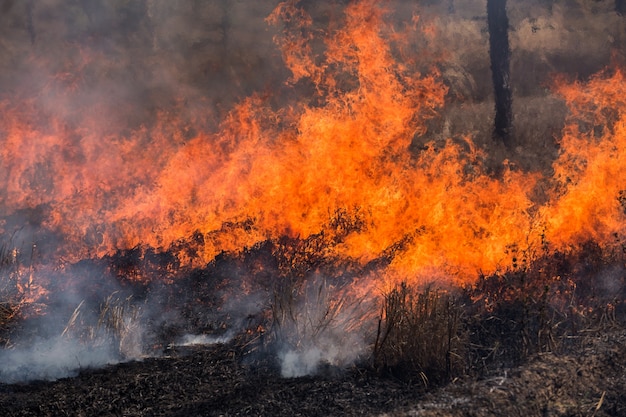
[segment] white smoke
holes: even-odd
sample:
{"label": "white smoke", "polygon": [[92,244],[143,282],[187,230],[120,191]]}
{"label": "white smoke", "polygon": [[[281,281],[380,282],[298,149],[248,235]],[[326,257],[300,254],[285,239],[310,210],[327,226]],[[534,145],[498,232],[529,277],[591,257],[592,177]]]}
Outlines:
{"label": "white smoke", "polygon": [[308,348],[303,351],[298,351],[290,350],[279,354],[279,358],[281,362],[281,375],[286,378],[299,377],[316,373],[320,364],[323,360],[325,356],[323,351],[316,347]]}
{"label": "white smoke", "polygon": [[221,344],[228,343],[234,336],[235,331],[231,331],[219,336],[213,335],[200,334],[198,335],[190,334],[183,336],[179,342],[172,346],[189,346],[204,345]]}
{"label": "white smoke", "polygon": [[303,287],[295,291],[289,290],[282,293],[294,299],[280,300],[274,310],[275,318],[279,327],[278,335],[282,348],[278,353],[282,377],[289,378],[315,374],[324,366],[344,368],[358,361],[367,351],[372,332],[372,314],[376,299],[357,296],[351,291],[351,286],[335,286],[322,277],[316,277],[303,284]]}
{"label": "white smoke", "polygon": [[278,358],[280,362],[281,376],[287,378],[293,378],[316,374],[326,367],[342,369],[353,364],[366,353],[368,344],[364,338],[355,333],[345,333],[343,327],[339,326],[332,329],[326,330],[324,335],[315,340],[310,340],[297,349],[289,349],[278,353]]}
{"label": "white smoke", "polygon": [[65,337],[60,336],[55,338],[35,341],[30,347],[13,350],[6,350],[0,351],[0,383],[15,383],[36,380],[55,380],[61,378],[75,376],[82,370],[118,363],[122,360],[118,351],[111,343],[105,343],[98,345],[86,345]]}
{"label": "white smoke", "polygon": [[[0,350],[0,383],[21,383],[36,380],[53,380],[77,375],[81,370],[95,368],[130,360],[139,359],[144,356],[143,347],[145,329],[141,321],[141,308],[131,302],[131,297],[122,297],[117,290],[100,302],[87,302],[84,297],[78,303],[78,297],[87,296],[79,291],[59,294],[53,300],[58,309],[50,308],[46,315],[32,321],[24,321],[22,331],[9,347]],[[76,306],[72,312],[65,307],[72,305]]]}

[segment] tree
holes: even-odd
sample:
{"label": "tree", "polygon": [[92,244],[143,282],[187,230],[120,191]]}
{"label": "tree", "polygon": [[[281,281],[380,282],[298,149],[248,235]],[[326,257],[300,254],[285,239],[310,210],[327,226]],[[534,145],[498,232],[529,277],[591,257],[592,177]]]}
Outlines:
{"label": "tree", "polygon": [[508,35],[508,28],[509,24],[506,9],[506,0],[487,0],[487,16],[489,33],[490,59],[494,89],[495,105],[494,134],[495,138],[503,141],[505,145],[510,146],[512,141],[511,132],[513,120],[512,105],[512,94],[510,82],[510,49]]}

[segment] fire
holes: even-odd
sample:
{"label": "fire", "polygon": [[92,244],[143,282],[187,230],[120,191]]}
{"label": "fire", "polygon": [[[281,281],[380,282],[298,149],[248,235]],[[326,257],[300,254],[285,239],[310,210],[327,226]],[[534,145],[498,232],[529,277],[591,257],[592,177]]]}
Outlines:
{"label": "fire", "polygon": [[[207,127],[200,110],[187,120],[177,119],[177,107],[162,109],[145,122],[127,127],[111,127],[104,121],[106,108],[80,109],[61,101],[58,106],[80,115],[56,120],[44,105],[46,96],[15,103],[12,99],[0,103],[1,175],[3,186],[0,196],[4,216],[28,208],[41,210],[41,225],[62,237],[57,255],[71,261],[101,256],[143,245],[166,251],[195,235],[201,236],[198,252],[178,251],[182,264],[204,265],[222,251],[237,252],[268,239],[324,234],[327,256],[349,258],[364,264],[385,255],[389,258],[388,279],[426,280],[439,277],[460,284],[472,282],[480,271],[490,273],[507,266],[511,249],[538,247],[544,238],[557,250],[591,239],[608,244],[623,235],[624,205],[623,150],[626,138],[623,115],[625,84],[622,73],[601,74],[586,84],[561,84],[558,89],[573,113],[561,140],[561,154],[554,164],[554,178],[520,170],[506,161],[499,176],[487,173],[485,153],[468,138],[429,143],[425,150],[410,150],[414,137],[429,134],[426,123],[444,106],[447,90],[435,68],[406,53],[411,37],[419,36],[421,21],[414,16],[404,30],[387,23],[387,12],[377,1],[365,0],[347,5],[344,20],[321,35],[313,26],[311,18],[293,2],[283,2],[268,18],[269,24],[284,24],[286,29],[276,40],[291,76],[287,84],[290,99],[255,94],[237,104],[214,130]],[[67,102],[83,93],[85,79],[104,58],[82,51],[71,69],[61,68],[47,88],[66,90]],[[547,201],[534,198],[538,185],[549,189]],[[436,37],[433,26],[425,23],[428,37]]]}
{"label": "fire", "polygon": [[617,70],[611,76],[608,72],[599,74],[587,83],[559,84],[558,91],[565,99],[571,112],[570,122],[564,130],[560,143],[561,154],[554,164],[554,178],[556,185],[552,201],[544,207],[544,215],[550,241],[560,249],[589,239],[607,245],[623,242],[626,223],[624,197],[626,178],[623,168],[626,155],[625,102],[626,82],[621,71]]}
{"label": "fire", "polygon": [[[532,205],[528,197],[536,177],[506,171],[502,180],[489,178],[482,169],[482,155],[468,138],[464,146],[450,142],[441,150],[433,147],[415,156],[408,150],[415,135],[425,133],[425,123],[443,103],[446,89],[434,73],[424,75],[395,59],[389,37],[393,32],[384,24],[384,11],[371,1],[348,6],[345,26],[328,36],[323,61],[313,58],[308,38],[288,33],[282,46],[294,83],[306,78],[316,88],[314,96],[288,110],[274,110],[257,96],[236,107],[214,137],[198,136],[175,154],[157,180],[156,192],[130,205],[139,209],[131,217],[143,223],[158,218],[159,233],[167,243],[194,232],[219,230],[225,222],[240,224],[251,218],[248,229],[230,229],[206,245],[203,262],[212,259],[219,250],[235,250],[265,239],[275,239],[285,235],[305,238],[324,229],[332,213],[343,212],[361,225],[340,238],[333,250],[339,255],[368,262],[402,241],[408,242],[391,266],[400,273],[414,275],[439,269],[450,272],[464,280],[480,269],[494,270],[509,244],[523,240],[530,229],[528,211]],[[278,8],[270,19],[298,17],[306,25],[311,23],[288,3]]]}

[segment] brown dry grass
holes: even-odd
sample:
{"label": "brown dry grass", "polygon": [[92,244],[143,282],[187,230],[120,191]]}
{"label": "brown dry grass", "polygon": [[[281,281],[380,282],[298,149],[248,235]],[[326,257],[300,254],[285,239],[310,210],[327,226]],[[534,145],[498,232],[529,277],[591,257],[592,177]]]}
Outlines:
{"label": "brown dry grass", "polygon": [[68,320],[61,336],[74,338],[77,343],[83,343],[91,345],[97,345],[103,343],[113,343],[122,357],[128,359],[136,359],[143,356],[141,316],[141,306],[136,303],[131,296],[123,297],[115,291],[104,299],[99,305],[99,310],[96,315],[92,314],[84,300],[79,303]]}
{"label": "brown dry grass", "polygon": [[476,284],[463,288],[456,296],[447,291],[414,287],[402,284],[389,291],[383,298],[377,337],[373,347],[373,364],[377,370],[407,381],[426,385],[439,385],[461,375],[488,375],[496,369],[518,365],[539,354],[551,353],[561,355],[574,351],[590,336],[603,334],[624,328],[626,324],[626,276],[624,272],[624,253],[618,250],[603,249],[590,242],[566,253],[532,252],[512,249],[512,265],[501,273],[481,277]]}
{"label": "brown dry grass", "polygon": [[447,292],[428,288],[421,290],[403,283],[397,286],[384,296],[377,336],[373,351],[374,366],[404,380],[421,383],[425,386],[441,384],[462,373],[465,365],[464,356],[465,337],[461,324],[462,309],[455,298]]}
{"label": "brown dry grass", "polygon": [[21,270],[17,251],[11,243],[11,238],[0,245],[0,339],[0,344],[5,345],[9,345],[10,329],[21,317],[21,309],[23,305],[23,297],[24,295],[20,286],[20,278]]}

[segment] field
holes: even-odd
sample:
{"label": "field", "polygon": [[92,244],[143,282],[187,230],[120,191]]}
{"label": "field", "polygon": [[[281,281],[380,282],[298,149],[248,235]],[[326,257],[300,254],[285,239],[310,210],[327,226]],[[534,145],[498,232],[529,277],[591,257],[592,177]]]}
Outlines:
{"label": "field", "polygon": [[488,416],[494,415],[617,416],[626,414],[626,175],[622,170],[626,157],[626,26],[613,1],[537,0],[508,3],[514,141],[507,146],[493,134],[494,107],[485,1],[385,1],[289,2],[44,0],[40,2],[0,1],[0,345],[0,414],[8,416],[51,415],[271,415]]}

